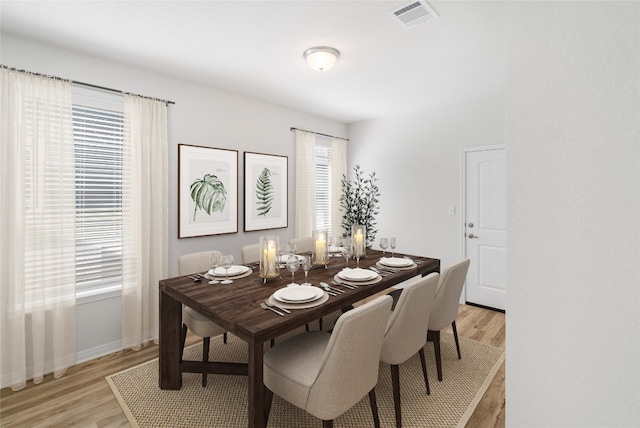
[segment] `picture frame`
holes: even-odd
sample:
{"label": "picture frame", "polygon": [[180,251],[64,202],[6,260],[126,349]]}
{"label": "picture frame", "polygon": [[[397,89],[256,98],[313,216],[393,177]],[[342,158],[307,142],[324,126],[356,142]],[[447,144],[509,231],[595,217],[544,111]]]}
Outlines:
{"label": "picture frame", "polygon": [[238,150],[233,150],[183,144],[178,144],[178,239],[185,238],[234,233],[238,233]]}
{"label": "picture frame", "polygon": [[249,152],[244,152],[244,231],[262,230],[288,227],[288,156],[264,154]]}

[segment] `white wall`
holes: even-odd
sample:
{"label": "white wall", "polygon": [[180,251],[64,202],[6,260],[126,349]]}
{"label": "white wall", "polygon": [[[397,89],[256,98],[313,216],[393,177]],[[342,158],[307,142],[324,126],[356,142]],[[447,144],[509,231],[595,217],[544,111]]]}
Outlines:
{"label": "white wall", "polygon": [[[289,184],[288,228],[271,230],[268,234],[279,234],[283,243],[294,235],[294,182],[295,164],[294,133],[289,131],[291,126],[339,136],[346,136],[347,128],[345,124],[244,97],[156,72],[131,67],[76,53],[2,33],[0,40],[1,63],[8,66],[174,101],[168,108],[169,146],[169,275],[177,276],[177,260],[180,254],[211,249],[232,252],[239,261],[242,245],[257,243],[263,231],[243,233],[243,152],[247,151],[288,156]],[[239,169],[238,216],[238,233],[207,237],[178,239],[177,214],[177,147],[179,143],[238,150]],[[104,300],[84,302],[78,306],[78,355],[82,361],[118,349],[120,337],[120,297],[111,297]]]}
{"label": "white wall", "polygon": [[507,166],[508,204],[508,294],[507,303],[506,426],[511,427],[640,427],[640,267],[640,143],[640,93],[640,2],[507,2]]}
{"label": "white wall", "polygon": [[412,114],[357,123],[349,125],[349,165],[359,164],[367,171],[377,171],[382,194],[378,236],[398,235],[402,251],[426,253],[441,258],[445,265],[461,256],[460,209],[453,218],[446,213],[449,205],[460,207],[460,148],[501,143],[507,144],[508,228],[508,260],[506,414],[508,427],[640,426],[640,109],[640,3],[630,2],[507,2],[507,74],[505,96],[496,96]]}
{"label": "white wall", "polygon": [[[365,172],[376,172],[381,193],[376,248],[380,237],[397,236],[399,251],[414,254],[421,254],[441,259],[443,267],[462,258],[462,168],[462,148],[468,147],[504,144],[505,114],[504,93],[499,93],[494,96],[403,115],[350,124],[349,133],[348,156],[351,168],[358,163]],[[455,215],[449,215],[449,206],[455,206]]]}

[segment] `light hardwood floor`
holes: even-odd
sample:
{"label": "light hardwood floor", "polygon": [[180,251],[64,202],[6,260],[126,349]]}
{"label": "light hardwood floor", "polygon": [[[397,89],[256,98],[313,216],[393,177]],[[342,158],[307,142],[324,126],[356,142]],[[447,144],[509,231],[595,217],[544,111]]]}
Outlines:
{"label": "light hardwood floor", "polygon": [[[41,384],[35,386],[30,381],[27,387],[20,391],[14,392],[7,388],[0,390],[0,427],[129,427],[130,425],[104,378],[127,368],[132,367],[157,357],[158,346],[150,345],[139,351],[126,351],[110,355],[78,365],[69,369],[63,378],[57,379],[47,376]],[[458,333],[463,336],[501,348],[505,347],[505,314],[462,304],[457,322]],[[505,427],[505,377],[503,364],[466,427]],[[191,345],[201,339],[191,335],[186,342]]]}

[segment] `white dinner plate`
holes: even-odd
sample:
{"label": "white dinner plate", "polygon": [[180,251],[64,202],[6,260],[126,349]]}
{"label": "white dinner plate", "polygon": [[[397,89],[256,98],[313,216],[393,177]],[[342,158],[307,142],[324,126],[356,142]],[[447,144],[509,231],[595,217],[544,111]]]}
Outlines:
{"label": "white dinner plate", "polygon": [[348,269],[344,269],[338,273],[338,276],[343,279],[351,281],[368,281],[374,279],[379,275],[377,273],[371,270],[360,268],[351,269],[347,268]]}
{"label": "white dinner plate", "polygon": [[317,287],[313,286],[297,286],[293,287],[286,287],[278,290],[273,294],[274,298],[280,301],[288,303],[306,303],[311,302],[323,296],[324,295],[324,291]]}
{"label": "white dinner plate", "polygon": [[[250,268],[246,266],[240,265],[232,265],[228,270],[228,276],[235,276],[243,274],[250,270]],[[218,267],[214,270],[209,270],[209,275],[214,275],[214,271],[215,272],[215,276],[226,276],[226,270],[222,267]]]}
{"label": "white dinner plate", "polygon": [[412,260],[407,258],[391,257],[384,257],[379,260],[380,264],[391,267],[407,267],[412,265],[413,261]]}

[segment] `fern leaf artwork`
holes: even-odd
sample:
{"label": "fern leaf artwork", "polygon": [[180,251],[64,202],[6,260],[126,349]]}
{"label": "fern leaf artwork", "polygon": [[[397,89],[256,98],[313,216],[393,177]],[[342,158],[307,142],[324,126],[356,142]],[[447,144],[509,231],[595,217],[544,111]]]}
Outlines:
{"label": "fern leaf artwork", "polygon": [[196,222],[196,214],[199,209],[204,210],[209,216],[213,212],[219,211],[222,212],[225,206],[227,194],[224,184],[216,175],[210,174],[205,174],[204,178],[194,180],[190,187],[191,198],[195,203],[195,207],[193,217],[193,221]]}
{"label": "fern leaf artwork", "polygon": [[268,168],[264,168],[262,172],[256,181],[256,187],[257,207],[258,215],[264,217],[272,208],[274,197],[274,187],[271,180],[271,172]]}

